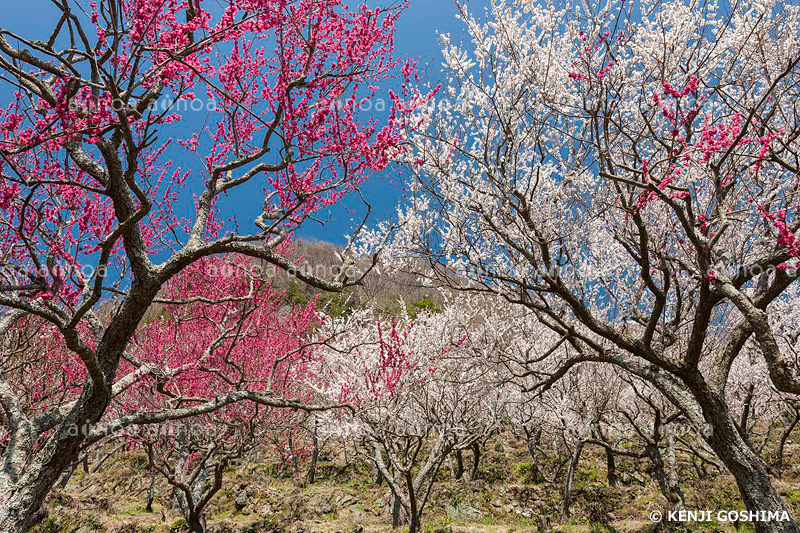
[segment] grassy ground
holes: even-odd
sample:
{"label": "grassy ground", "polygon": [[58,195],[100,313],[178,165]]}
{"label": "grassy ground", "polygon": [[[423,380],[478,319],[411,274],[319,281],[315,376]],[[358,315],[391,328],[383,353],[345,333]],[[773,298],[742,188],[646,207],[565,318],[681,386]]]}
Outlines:
{"label": "grassy ground", "polygon": [[[636,473],[637,465],[622,460],[618,466],[623,482],[616,488],[607,487],[603,457],[594,450],[587,450],[573,489],[574,504],[570,519],[560,519],[560,487],[531,480],[529,460],[523,444],[504,434],[491,442],[476,480],[451,481],[448,469],[443,469],[424,517],[425,530],[437,533],[464,532],[500,533],[546,531],[567,533],[612,531],[625,532],[658,531],[649,520],[650,511],[665,509],[666,501],[646,472]],[[318,483],[299,488],[288,479],[274,477],[274,466],[267,458],[230,468],[222,490],[214,499],[208,512],[209,530],[219,533],[273,532],[390,532],[390,499],[386,486],[375,486],[370,469],[364,464],[346,463],[343,456],[332,451],[318,467]],[[96,474],[77,471],[65,488],[53,491],[45,505],[45,518],[31,533],[107,531],[117,533],[149,532],[180,533],[183,522],[171,504],[170,489],[160,481],[153,513],[144,512],[148,482],[145,457],[133,451],[112,458]],[[682,476],[688,509],[744,509],[732,479],[727,474],[699,481],[688,467]],[[777,485],[796,515],[800,515],[800,453],[792,449],[788,458],[791,469]],[[751,525],[712,522],[688,525],[692,531],[752,531]]]}

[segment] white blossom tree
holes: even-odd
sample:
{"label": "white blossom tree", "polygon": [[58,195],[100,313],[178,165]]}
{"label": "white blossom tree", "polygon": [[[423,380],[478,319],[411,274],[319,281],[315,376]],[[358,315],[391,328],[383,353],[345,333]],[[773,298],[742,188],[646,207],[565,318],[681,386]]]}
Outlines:
{"label": "white blossom tree", "polygon": [[[568,358],[556,353],[550,375],[539,382],[543,390],[583,362],[608,362],[652,384],[692,423],[713,429],[706,441],[735,478],[748,510],[774,512],[783,520],[754,523],[757,531],[800,531],[771,481],[766,463],[741,435],[726,393],[732,368],[748,344],[756,349],[776,390],[793,395],[800,393],[798,358],[778,321],[785,309],[796,310],[797,228],[800,118],[796,104],[800,77],[800,8],[771,0],[731,5],[711,1],[663,2],[515,2],[496,0],[483,23],[461,9],[468,38],[460,45],[443,36],[445,80],[439,95],[408,122],[408,140],[415,150],[404,160],[415,175],[393,239],[393,257],[410,267],[427,258],[427,269],[416,269],[430,281],[465,290],[491,292],[528,309],[572,347]],[[373,237],[377,243],[389,229],[378,228]]]}
{"label": "white blossom tree", "polygon": [[430,498],[437,473],[449,455],[483,441],[499,429],[502,416],[503,394],[496,386],[491,368],[480,355],[481,337],[474,338],[470,327],[479,322],[482,308],[468,305],[447,305],[439,312],[420,312],[413,320],[406,313],[392,320],[376,320],[373,309],[360,310],[344,320],[348,323],[343,326],[334,319],[328,327],[342,331],[326,348],[324,360],[330,378],[327,388],[330,401],[353,404],[353,416],[344,417],[334,412],[321,414],[323,430],[358,441],[365,458],[376,467],[380,478],[386,481],[394,501],[392,516],[395,528],[405,521],[413,533],[422,527],[421,517]]}

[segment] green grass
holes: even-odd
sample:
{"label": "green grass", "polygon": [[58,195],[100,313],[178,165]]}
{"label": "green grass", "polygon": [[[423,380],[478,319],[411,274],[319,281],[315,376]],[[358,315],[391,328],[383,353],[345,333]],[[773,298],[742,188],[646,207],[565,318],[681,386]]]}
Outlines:
{"label": "green grass", "polygon": [[185,519],[181,518],[172,524],[169,529],[169,533],[181,533],[188,529],[188,524]]}
{"label": "green grass", "polygon": [[[573,494],[573,519],[565,522],[560,519],[560,485],[537,479],[525,443],[504,435],[487,444],[477,480],[452,480],[449,468],[442,468],[423,518],[427,531],[465,530],[490,533],[533,532],[544,530],[566,533],[608,532],[611,525],[619,531],[643,531],[647,526],[647,510],[660,508],[665,504],[656,484],[639,464],[625,461],[618,462],[619,473],[639,472],[645,483],[622,484],[617,488],[607,487],[604,455],[588,450],[577,474]],[[347,458],[347,463],[334,452],[328,452],[318,471],[317,483],[298,487],[288,478],[269,475],[276,459],[268,456],[260,462],[244,465],[226,474],[223,490],[210,504],[207,512],[209,528],[223,527],[232,532],[281,530],[287,527],[301,527],[308,531],[350,531],[356,526],[362,526],[368,531],[387,531],[391,522],[390,507],[386,499],[388,485],[374,485],[374,469],[367,464]],[[30,533],[51,533],[82,530],[133,531],[149,531],[160,533],[181,533],[186,525],[171,504],[171,488],[159,478],[156,494],[156,513],[149,514],[143,510],[149,479],[141,467],[141,454],[114,458],[96,473],[83,476],[77,471],[66,489],[54,493],[45,505],[46,517]],[[733,509],[743,508],[736,486],[731,477],[723,474],[712,480],[691,481],[687,470],[682,478],[688,508]],[[779,485],[787,503],[795,507],[800,505],[800,487],[795,476],[790,473]],[[734,531],[734,523],[711,522],[689,525],[695,531]],[[250,487],[251,495],[246,513],[235,512],[236,496],[243,486]],[[552,456],[541,457],[545,472],[553,472]],[[330,505],[346,496],[352,499],[342,510]],[[739,531],[752,531],[751,524],[739,524]],[[474,506],[481,514],[461,513]],[[497,451],[496,442],[502,442],[502,452]],[[531,512],[529,519],[522,515],[522,511]],[[93,497],[85,498],[89,488]]]}
{"label": "green grass", "polygon": [[795,506],[800,505],[800,489],[788,488],[784,492],[784,497],[789,504]]}
{"label": "green grass", "polygon": [[48,515],[42,522],[40,525],[40,529],[41,533],[55,533],[59,530],[57,518],[53,515]]}

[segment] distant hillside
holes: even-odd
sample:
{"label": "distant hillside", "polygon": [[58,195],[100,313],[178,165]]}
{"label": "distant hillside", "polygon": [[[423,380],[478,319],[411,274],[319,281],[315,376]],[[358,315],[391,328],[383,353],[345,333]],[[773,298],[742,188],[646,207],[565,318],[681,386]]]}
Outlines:
{"label": "distant hillside", "polygon": [[[320,299],[321,307],[331,314],[343,314],[349,309],[368,305],[387,314],[398,314],[404,305],[411,314],[423,309],[435,309],[442,305],[441,296],[438,292],[422,286],[416,276],[406,273],[394,273],[387,275],[379,263],[365,278],[361,285],[346,289],[342,294],[321,294]],[[299,261],[300,266],[323,277],[332,278],[341,264],[337,254],[341,249],[328,242],[311,240],[302,240],[295,243],[295,251],[291,257]],[[321,291],[306,284],[285,272],[278,271],[275,278],[275,286],[287,291],[287,297],[298,303],[304,303],[316,297]],[[370,267],[371,259],[365,258],[358,262],[356,270],[360,272]]]}

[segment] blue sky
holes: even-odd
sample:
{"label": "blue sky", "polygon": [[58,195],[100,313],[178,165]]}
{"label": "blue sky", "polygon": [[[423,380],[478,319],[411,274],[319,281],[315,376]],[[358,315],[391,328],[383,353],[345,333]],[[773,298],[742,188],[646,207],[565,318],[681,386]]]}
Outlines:
{"label": "blue sky", "polygon": [[[456,18],[457,10],[453,0],[411,0],[411,4],[398,25],[396,36],[396,51],[399,56],[418,59],[424,80],[436,81],[440,75],[442,58],[438,37],[439,33],[450,33],[454,41],[458,41],[463,34],[463,26]],[[364,196],[372,206],[372,223],[394,217],[396,206],[402,195],[402,175],[398,178],[399,169],[393,169],[389,178],[382,176],[376,176],[367,182],[363,188]],[[359,223],[364,215],[355,216],[346,212],[348,204],[355,206],[360,205],[360,201],[343,202],[343,209],[336,209],[331,214],[333,221],[324,227],[312,226],[304,228],[303,235],[340,244],[345,243],[345,235],[349,234],[354,225]],[[479,14],[489,2],[485,0],[470,0],[467,5],[473,14]],[[386,5],[386,2],[373,1],[367,2],[371,5]]]}
{"label": "blue sky", "polygon": [[[411,0],[411,4],[399,23],[396,36],[396,46],[397,56],[419,59],[421,70],[425,71],[424,79],[437,80],[441,65],[441,56],[438,40],[438,33],[451,33],[456,42],[464,32],[461,25],[455,17],[457,10],[452,0]],[[12,1],[4,0],[2,8],[2,20],[0,26],[32,39],[46,40],[54,25],[56,12],[49,0],[34,0]],[[393,169],[390,180],[385,176],[375,176],[365,184],[363,191],[373,210],[373,223],[393,216],[397,202],[402,195],[401,186],[402,177],[398,179],[398,169]],[[348,208],[360,206],[361,200],[349,199],[330,213],[319,217],[332,220],[323,226],[312,224],[303,229],[302,236],[329,241],[341,245],[352,227],[364,216],[360,213],[348,212]],[[247,224],[254,219],[260,206],[251,202],[238,214],[241,223]],[[488,0],[469,0],[470,9],[474,14],[488,4]],[[9,87],[4,83],[0,90],[0,104],[4,107],[8,103]],[[366,0],[370,6],[388,4],[393,0]],[[191,206],[188,202],[182,208],[188,212]],[[357,4],[357,0],[348,0],[347,4]]]}

